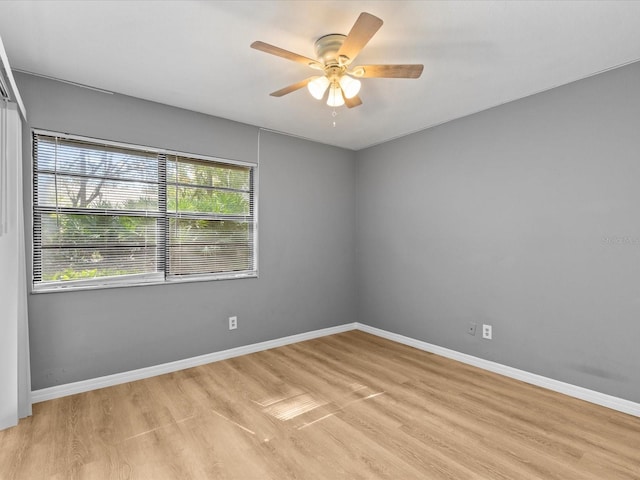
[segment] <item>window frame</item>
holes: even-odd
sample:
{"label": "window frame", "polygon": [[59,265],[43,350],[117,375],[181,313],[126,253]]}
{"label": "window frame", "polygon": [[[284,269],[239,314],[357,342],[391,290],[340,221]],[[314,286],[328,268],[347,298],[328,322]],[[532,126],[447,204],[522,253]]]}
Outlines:
{"label": "window frame", "polygon": [[[43,293],[140,286],[157,285],[250,278],[258,278],[258,234],[258,203],[259,182],[258,163],[191,153],[85,136],[42,129],[32,128],[31,133],[31,231],[31,293]],[[37,172],[35,166],[36,135],[48,136],[90,143],[96,146],[114,147],[155,154],[159,157],[164,156],[165,169],[169,157],[173,156],[226,165],[250,168],[250,223],[249,227],[252,231],[251,247],[252,251],[252,268],[248,270],[213,273],[197,273],[178,276],[169,274],[168,255],[169,250],[168,227],[170,218],[181,218],[179,213],[169,211],[167,207],[167,189],[171,184],[166,175],[162,180],[164,184],[159,181],[158,202],[164,206],[160,213],[160,221],[164,222],[165,239],[158,246],[158,255],[163,256],[165,260],[156,272],[107,277],[60,281],[36,281],[35,275],[38,252],[42,250],[42,234],[40,234],[40,245],[36,244],[36,206],[35,197]],[[163,193],[164,199],[160,198]]]}

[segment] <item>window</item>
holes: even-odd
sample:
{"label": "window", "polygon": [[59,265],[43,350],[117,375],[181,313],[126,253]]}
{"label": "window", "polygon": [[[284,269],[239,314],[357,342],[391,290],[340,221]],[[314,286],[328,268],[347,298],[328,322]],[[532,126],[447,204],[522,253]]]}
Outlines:
{"label": "window", "polygon": [[34,291],[68,288],[142,284],[186,280],[248,277],[257,275],[256,246],[257,234],[255,186],[256,164],[189,155],[47,132],[33,131],[34,186],[33,217],[33,271]]}

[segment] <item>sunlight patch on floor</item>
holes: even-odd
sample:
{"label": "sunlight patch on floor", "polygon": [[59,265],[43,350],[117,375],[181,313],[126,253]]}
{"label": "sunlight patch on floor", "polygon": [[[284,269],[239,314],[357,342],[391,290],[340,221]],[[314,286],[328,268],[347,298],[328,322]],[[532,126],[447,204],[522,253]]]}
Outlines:
{"label": "sunlight patch on floor", "polygon": [[274,417],[282,421],[287,421],[320,407],[326,405],[326,402],[317,400],[309,394],[301,394],[270,405],[264,409],[265,412]]}

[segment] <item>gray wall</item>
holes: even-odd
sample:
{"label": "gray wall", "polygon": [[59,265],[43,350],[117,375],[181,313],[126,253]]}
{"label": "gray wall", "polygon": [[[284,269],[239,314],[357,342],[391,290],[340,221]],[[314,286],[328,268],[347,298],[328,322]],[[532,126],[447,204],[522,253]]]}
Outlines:
{"label": "gray wall", "polygon": [[[640,402],[640,223],[637,212],[640,204],[640,137],[637,133],[640,116],[640,64],[635,64],[355,153],[263,131],[260,144],[260,278],[34,295],[29,298],[33,389],[41,388],[152,365],[357,320],[367,324],[567,382]],[[257,128],[119,95],[112,96],[20,74],[17,82],[27,105],[31,127],[249,161],[257,159]],[[468,322],[493,324],[494,340],[488,341],[465,334]],[[226,324],[228,315],[239,315],[239,329],[229,333]],[[26,182],[31,168],[30,155],[25,155]]]}
{"label": "gray wall", "polygon": [[[30,295],[29,303],[33,390],[144,367],[285,336],[355,321],[355,165],[353,152],[263,131],[260,136],[259,181],[259,278]],[[124,96],[104,94],[19,73],[16,79],[28,111],[29,127],[51,130],[239,160],[256,161],[257,155],[258,128]],[[28,130],[24,136],[26,208],[30,208],[30,141]],[[231,332],[227,330],[227,316],[238,315],[239,329]],[[31,230],[31,215],[26,214],[27,236]]]}
{"label": "gray wall", "polygon": [[[549,377],[635,401],[640,401],[640,136],[640,63],[628,66],[502,106],[357,153],[357,230],[356,234],[360,322]],[[465,333],[468,322],[493,324],[493,341]]]}

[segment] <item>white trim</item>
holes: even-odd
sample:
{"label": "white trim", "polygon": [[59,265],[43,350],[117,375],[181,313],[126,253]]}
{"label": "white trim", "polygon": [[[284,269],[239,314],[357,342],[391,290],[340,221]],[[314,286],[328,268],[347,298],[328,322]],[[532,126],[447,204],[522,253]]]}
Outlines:
{"label": "white trim", "polygon": [[111,386],[152,377],[185,369],[244,355],[317,338],[357,329],[357,323],[341,325],[252,344],[158,365],[81,381],[32,391],[32,402],[36,403]]}
{"label": "white trim", "polygon": [[[197,274],[189,275],[184,278],[176,277],[171,277],[165,278],[161,276],[156,280],[152,279],[156,274],[145,274],[116,277],[107,277],[87,280],[67,281],[55,283],[58,281],[44,282],[32,285],[31,294],[38,294],[58,293],[70,291],[99,290],[115,288],[125,288],[145,286],[164,285],[212,281],[245,279],[258,278],[257,270],[241,274],[234,273],[213,275],[215,274]],[[140,280],[138,281],[133,281],[132,277]],[[100,279],[103,283],[95,283]],[[141,278],[148,278],[146,281]]]}
{"label": "white trim", "polygon": [[393,341],[477,367],[550,390],[628,414],[640,417],[640,404],[624,399],[560,381],[477,357],[394,333],[366,325],[358,323],[356,329]]}
{"label": "white trim", "polygon": [[289,336],[212,353],[168,363],[67,384],[32,391],[32,401],[35,403],[160,375],[235,357],[352,330],[359,330],[399,343],[432,353],[515,379],[621,412],[640,417],[640,404],[631,401],[581,387],[466,354],[360,323],[356,322]]}
{"label": "white trim", "polygon": [[26,121],[27,119],[26,114],[26,110],[22,99],[17,87],[9,62],[8,57],[1,38],[0,39],[0,63],[5,72],[7,79],[9,83],[9,87],[14,96],[14,100],[17,104],[23,119]]}

